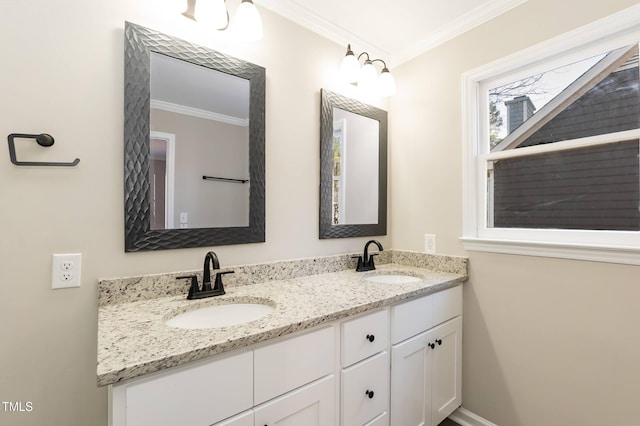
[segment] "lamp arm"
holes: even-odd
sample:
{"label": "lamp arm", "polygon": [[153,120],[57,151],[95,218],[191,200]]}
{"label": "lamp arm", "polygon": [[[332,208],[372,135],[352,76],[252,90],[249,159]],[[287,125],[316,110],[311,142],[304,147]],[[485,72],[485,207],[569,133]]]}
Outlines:
{"label": "lamp arm", "polygon": [[366,59],[369,60],[370,60],[369,54],[366,52],[361,52],[363,53],[359,54],[357,58],[358,60],[359,61],[362,56],[365,55],[366,55]]}
{"label": "lamp arm", "polygon": [[377,61],[382,63],[384,69],[388,69],[386,64],[384,60],[380,59],[375,59],[371,60],[372,63]]}

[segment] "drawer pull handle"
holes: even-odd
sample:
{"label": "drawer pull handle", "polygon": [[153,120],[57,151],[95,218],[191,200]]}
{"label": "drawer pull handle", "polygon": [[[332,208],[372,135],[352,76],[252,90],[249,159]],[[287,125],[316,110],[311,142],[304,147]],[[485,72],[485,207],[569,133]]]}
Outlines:
{"label": "drawer pull handle", "polygon": [[366,339],[370,342],[374,342],[375,338],[375,336],[371,334],[368,334],[366,337]]}
{"label": "drawer pull handle", "polygon": [[437,339],[436,342],[439,346],[442,345],[442,341],[441,339]]}
{"label": "drawer pull handle", "polygon": [[428,346],[432,349],[436,348],[435,347],[435,344],[433,343],[428,343],[427,346]]}
{"label": "drawer pull handle", "polygon": [[366,390],[365,393],[368,397],[370,399],[372,399],[374,396],[374,391]]}

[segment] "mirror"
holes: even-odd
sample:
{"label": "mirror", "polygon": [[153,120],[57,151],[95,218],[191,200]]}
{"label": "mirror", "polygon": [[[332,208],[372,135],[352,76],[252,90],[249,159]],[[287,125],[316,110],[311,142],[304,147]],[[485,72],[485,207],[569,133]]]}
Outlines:
{"label": "mirror", "polygon": [[386,235],[387,195],[387,113],[380,109],[323,89],[321,93],[321,124],[320,229],[320,238],[341,238],[363,236]]}
{"label": "mirror", "polygon": [[125,251],[134,251],[264,242],[264,168],[265,70],[261,67],[179,39],[127,22],[125,26]]}

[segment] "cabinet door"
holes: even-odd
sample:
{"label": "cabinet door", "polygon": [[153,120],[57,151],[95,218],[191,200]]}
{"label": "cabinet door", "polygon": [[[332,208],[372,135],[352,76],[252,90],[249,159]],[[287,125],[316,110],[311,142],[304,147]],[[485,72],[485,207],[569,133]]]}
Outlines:
{"label": "cabinet door", "polygon": [[433,351],[432,396],[432,425],[437,425],[461,405],[461,358],[462,336],[462,318],[458,317],[437,327],[433,331],[436,345]]}
{"label": "cabinet door", "polygon": [[425,332],[392,347],[391,367],[391,405],[390,409],[391,419],[391,425],[398,426],[422,426],[431,424],[431,379],[433,351],[427,344],[434,340],[432,332]]}
{"label": "cabinet door", "polygon": [[324,378],[254,408],[255,426],[334,426],[336,417],[335,408],[335,379],[334,374]]}
{"label": "cabinet door", "polygon": [[364,426],[389,426],[389,416],[387,412],[384,412],[377,417],[371,421],[365,424]]}
{"label": "cabinet door", "polygon": [[373,419],[388,410],[389,402],[389,355],[386,351],[342,371],[342,425],[361,425]]}

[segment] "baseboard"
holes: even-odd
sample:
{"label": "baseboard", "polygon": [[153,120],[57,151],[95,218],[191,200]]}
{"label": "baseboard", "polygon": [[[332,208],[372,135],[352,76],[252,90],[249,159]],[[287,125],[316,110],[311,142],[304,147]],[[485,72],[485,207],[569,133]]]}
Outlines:
{"label": "baseboard", "polygon": [[460,407],[450,415],[449,418],[457,423],[462,426],[497,426],[497,425],[485,419],[462,407]]}

